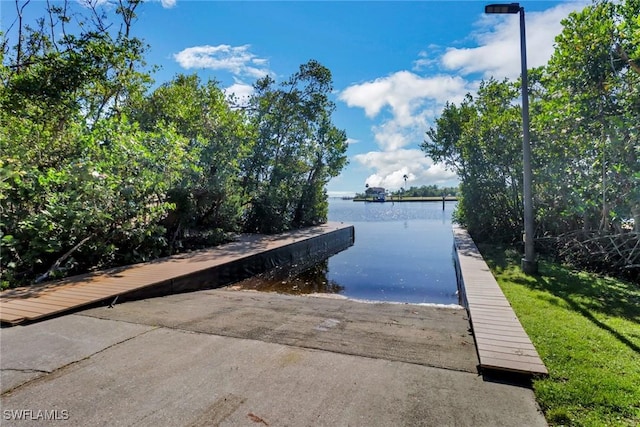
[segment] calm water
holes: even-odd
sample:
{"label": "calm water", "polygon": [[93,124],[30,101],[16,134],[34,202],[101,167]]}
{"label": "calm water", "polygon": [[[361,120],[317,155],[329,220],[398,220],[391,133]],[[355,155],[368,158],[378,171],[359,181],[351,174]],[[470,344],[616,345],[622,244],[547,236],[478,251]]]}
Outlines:
{"label": "calm water", "polygon": [[315,292],[338,293],[349,298],[395,302],[458,304],[456,279],[452,255],[453,241],[451,215],[456,202],[446,202],[444,212],[441,202],[369,203],[330,199],[329,220],[349,223],[355,225],[355,242],[352,247],[329,258],[298,274],[293,275],[273,273],[239,283],[240,287],[295,293],[308,293]]}

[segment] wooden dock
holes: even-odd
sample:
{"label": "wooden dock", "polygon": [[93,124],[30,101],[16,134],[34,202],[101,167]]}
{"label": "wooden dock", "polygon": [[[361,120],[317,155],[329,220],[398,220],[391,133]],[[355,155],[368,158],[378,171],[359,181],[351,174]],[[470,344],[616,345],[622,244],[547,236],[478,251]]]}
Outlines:
{"label": "wooden dock", "polygon": [[111,301],[120,296],[135,296],[142,297],[195,290],[222,286],[283,264],[299,262],[305,259],[327,256],[344,249],[353,244],[354,234],[353,226],[335,222],[276,235],[243,235],[236,241],[210,249],[177,255],[139,264],[71,277],[64,280],[9,290],[0,293],[0,322],[11,325],[52,316],[103,301]]}
{"label": "wooden dock", "polygon": [[476,246],[466,230],[455,226],[454,231],[454,240],[457,252],[458,262],[459,285],[465,306],[468,310],[478,353],[481,369],[507,371],[535,375],[548,375],[548,371],[537,352]]}

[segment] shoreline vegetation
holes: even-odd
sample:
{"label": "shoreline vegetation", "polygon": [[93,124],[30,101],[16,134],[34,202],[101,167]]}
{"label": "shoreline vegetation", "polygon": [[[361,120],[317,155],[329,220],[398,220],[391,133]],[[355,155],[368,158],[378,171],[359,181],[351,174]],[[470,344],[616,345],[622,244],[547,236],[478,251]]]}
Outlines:
{"label": "shoreline vegetation", "polygon": [[[444,197],[434,196],[424,196],[426,197],[418,196],[417,197],[411,196],[388,196],[385,200],[385,202],[442,202]],[[375,201],[373,197],[355,197],[346,199],[350,199],[356,202],[370,202],[383,203],[379,201]],[[456,201],[459,199],[455,196],[445,196],[444,199],[446,201]]]}
{"label": "shoreline vegetation", "polygon": [[575,268],[609,275],[640,284],[640,146],[638,137],[640,129],[640,24],[640,3],[636,0],[604,1],[595,2],[571,13],[561,22],[562,29],[555,38],[554,50],[546,64],[529,70],[529,129],[531,133],[531,162],[534,186],[529,200],[524,201],[523,174],[521,80],[486,78],[460,101],[447,103],[427,131],[421,149],[432,162],[456,173],[460,183],[460,198],[454,215],[457,222],[466,228],[476,243],[499,243],[516,247],[521,247],[524,224],[523,205],[530,204],[533,208],[533,237],[538,252]]}
{"label": "shoreline vegetation", "polygon": [[335,127],[332,71],[311,58],[289,77],[275,79],[269,74],[256,79],[252,94],[245,102],[229,96],[215,78],[203,80],[196,74],[178,74],[166,81],[153,82],[153,66],[148,67],[146,54],[151,47],[132,35],[140,0],[121,0],[113,9],[96,1],[59,5],[42,2],[25,2],[18,7],[27,16],[41,16],[34,23],[19,19],[0,39],[3,43],[0,77],[0,204],[0,289],[27,285],[113,267],[133,264],[226,242],[227,236],[238,232],[272,234],[327,222],[328,211],[326,184],[340,173],[348,162],[346,131]]}

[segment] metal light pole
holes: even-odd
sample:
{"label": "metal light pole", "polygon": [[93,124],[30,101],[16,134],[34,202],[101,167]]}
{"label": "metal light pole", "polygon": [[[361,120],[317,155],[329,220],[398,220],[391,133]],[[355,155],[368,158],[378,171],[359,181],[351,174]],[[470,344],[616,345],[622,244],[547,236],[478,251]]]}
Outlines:
{"label": "metal light pole", "polygon": [[520,17],[521,72],[522,88],[522,111],[523,133],[523,194],[524,216],[524,238],[525,252],[524,257],[521,262],[521,269],[527,274],[533,274],[537,273],[538,267],[535,257],[534,238],[534,229],[532,183],[531,152],[529,128],[529,114],[528,81],[525,26],[525,9],[518,3],[512,3],[508,4],[493,4],[485,6],[485,13],[490,14],[512,14],[519,13]]}

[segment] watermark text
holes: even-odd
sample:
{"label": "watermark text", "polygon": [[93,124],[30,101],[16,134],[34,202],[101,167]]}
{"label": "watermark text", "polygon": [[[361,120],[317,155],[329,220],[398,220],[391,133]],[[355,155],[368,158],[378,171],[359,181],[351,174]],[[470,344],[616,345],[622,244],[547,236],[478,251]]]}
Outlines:
{"label": "watermark text", "polygon": [[2,412],[2,419],[9,421],[9,420],[16,421],[20,420],[29,421],[61,421],[69,419],[69,411],[65,409],[60,410],[56,409],[52,410],[17,409],[4,409]]}

